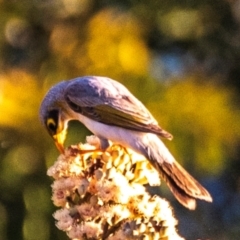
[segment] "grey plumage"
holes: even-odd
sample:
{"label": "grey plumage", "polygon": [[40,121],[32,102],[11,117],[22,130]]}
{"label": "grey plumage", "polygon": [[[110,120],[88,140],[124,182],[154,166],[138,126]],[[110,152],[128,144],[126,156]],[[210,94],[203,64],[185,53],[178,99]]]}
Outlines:
{"label": "grey plumage", "polygon": [[[189,209],[195,209],[196,205],[196,199],[199,199],[211,202],[212,198],[206,189],[185,170],[177,162],[157,135],[168,139],[172,139],[172,135],[160,127],[155,119],[142,103],[131,94],[128,89],[118,82],[108,78],[87,76],[87,77],[77,78],[66,82],[62,82],[51,88],[43,100],[40,111],[41,122],[46,126],[49,132],[56,141],[57,135],[66,130],[68,121],[72,119],[76,119],[82,122],[85,126],[102,140],[102,146],[106,146],[107,139],[119,143],[126,147],[129,147],[145,156],[159,173],[160,177],[165,180],[170,189],[179,202]],[[49,118],[55,122],[52,126],[46,122]],[[58,112],[58,118],[54,115]]]}
{"label": "grey plumage", "polygon": [[133,130],[145,132],[151,132],[163,137],[171,139],[172,135],[159,127],[157,122],[143,104],[130,93],[129,90],[118,82],[108,78],[87,77],[83,80],[82,78],[78,78],[69,83],[65,93],[65,98],[72,109],[94,120],[110,125],[122,127]]}

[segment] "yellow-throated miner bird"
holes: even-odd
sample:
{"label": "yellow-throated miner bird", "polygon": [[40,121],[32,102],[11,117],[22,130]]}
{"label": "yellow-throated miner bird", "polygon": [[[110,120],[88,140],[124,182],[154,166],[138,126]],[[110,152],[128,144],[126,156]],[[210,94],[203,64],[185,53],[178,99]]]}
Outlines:
{"label": "yellow-throated miner bird", "polygon": [[204,200],[210,202],[213,200],[207,190],[188,173],[174,158],[158,136],[171,139],[172,135],[160,127],[158,123],[144,105],[130,93],[128,89],[118,82],[106,77],[86,76],[67,81],[63,81],[52,87],[46,95],[41,105],[40,112],[41,121],[55,141],[56,145],[62,153],[64,150],[64,142],[66,137],[69,120],[78,120],[83,123],[86,127],[100,139],[102,150],[108,146],[108,140],[130,148],[146,157],[158,172],[161,178],[165,180],[170,189],[178,201],[186,207],[190,209],[195,209],[196,205],[196,199]]}

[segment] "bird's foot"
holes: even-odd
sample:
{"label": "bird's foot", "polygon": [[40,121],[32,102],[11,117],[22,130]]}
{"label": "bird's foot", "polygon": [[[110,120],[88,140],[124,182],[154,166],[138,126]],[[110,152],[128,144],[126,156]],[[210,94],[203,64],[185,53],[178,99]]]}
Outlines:
{"label": "bird's foot", "polygon": [[108,140],[104,138],[101,138],[97,136],[93,135],[89,136],[86,137],[86,142],[91,145],[96,147],[96,149],[98,149],[102,151],[105,151],[110,145]]}
{"label": "bird's foot", "polygon": [[86,143],[84,144],[79,143],[77,148],[70,146],[71,152],[77,154],[91,154],[95,152],[102,152],[106,151],[106,150],[110,145],[108,141],[108,140],[100,138],[94,135],[92,135],[86,137]]}

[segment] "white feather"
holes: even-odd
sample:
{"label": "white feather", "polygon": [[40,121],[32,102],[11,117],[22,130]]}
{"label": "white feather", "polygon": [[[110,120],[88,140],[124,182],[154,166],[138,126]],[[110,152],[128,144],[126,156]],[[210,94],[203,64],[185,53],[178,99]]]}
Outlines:
{"label": "white feather", "polygon": [[155,134],[135,131],[115,126],[109,125],[104,124],[93,120],[80,114],[76,114],[76,118],[80,121],[93,133],[97,136],[102,138],[107,139],[115,143],[121,144],[123,146],[128,147],[139,153],[140,153],[146,157],[150,156],[156,156],[154,157],[160,164],[164,161],[171,163],[176,160],[174,158],[162,141]]}

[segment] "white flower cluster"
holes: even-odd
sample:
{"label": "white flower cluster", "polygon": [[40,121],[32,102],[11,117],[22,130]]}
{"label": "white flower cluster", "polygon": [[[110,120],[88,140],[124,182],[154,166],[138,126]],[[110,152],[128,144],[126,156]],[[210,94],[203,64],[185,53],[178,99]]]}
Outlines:
{"label": "white flower cluster", "polygon": [[111,240],[135,239],[140,240],[148,239],[183,240],[177,233],[175,227],[177,222],[167,201],[164,200],[157,196],[151,196],[146,190],[143,184],[160,185],[159,176],[155,170],[142,156],[122,147],[118,145],[114,145],[110,147],[104,152],[98,151],[96,147],[88,144],[72,146],[65,150],[65,154],[59,156],[58,160],[48,170],[47,174],[55,179],[52,185],[52,190],[53,194],[52,199],[54,204],[61,208],[54,213],[57,228],[66,232],[70,239],[79,240],[96,240],[100,239]]}

